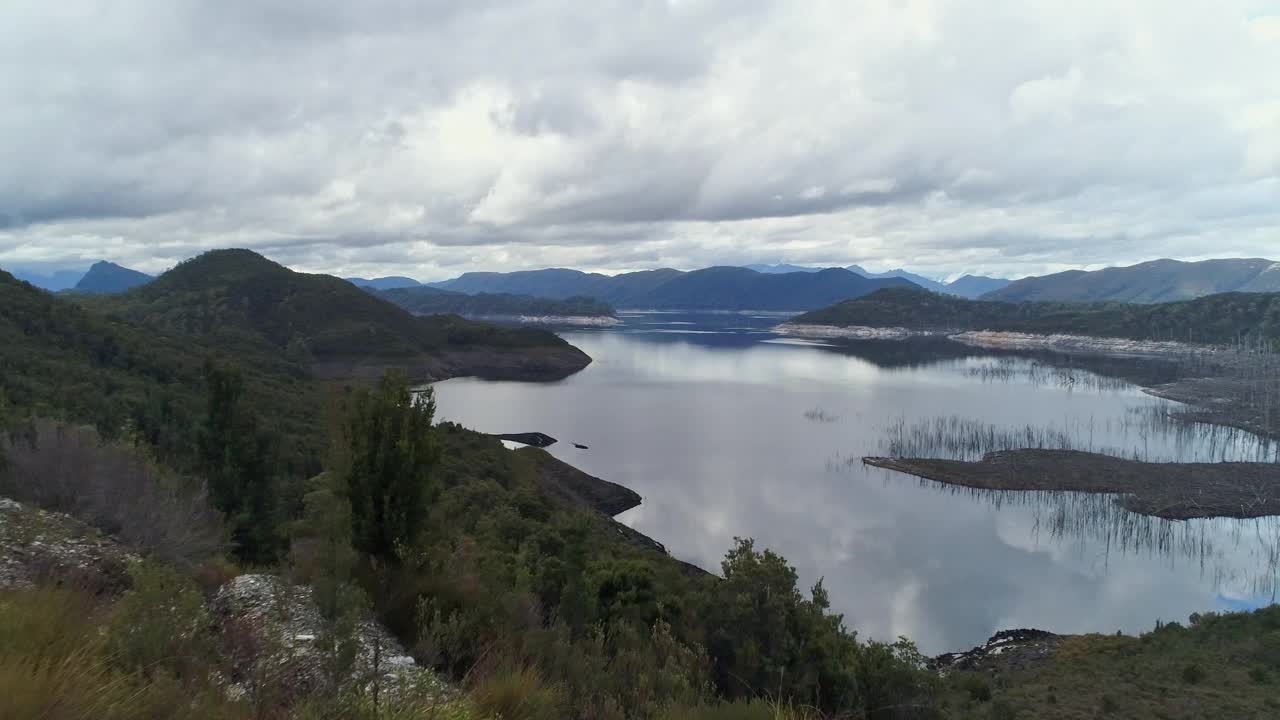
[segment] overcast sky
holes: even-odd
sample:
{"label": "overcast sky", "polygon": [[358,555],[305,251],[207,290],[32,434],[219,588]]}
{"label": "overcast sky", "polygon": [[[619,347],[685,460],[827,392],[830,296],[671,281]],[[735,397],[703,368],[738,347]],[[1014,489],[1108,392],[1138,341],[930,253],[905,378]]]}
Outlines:
{"label": "overcast sky", "polygon": [[566,266],[602,271],[770,262],[906,267],[935,277],[973,271],[1012,276],[1153,259],[1280,255],[1280,1],[1119,0],[844,1],[694,0],[360,0],[3,0],[0,20],[0,266],[78,269],[101,257],[155,273],[208,247],[247,246],[300,270],[442,279],[466,271]]}

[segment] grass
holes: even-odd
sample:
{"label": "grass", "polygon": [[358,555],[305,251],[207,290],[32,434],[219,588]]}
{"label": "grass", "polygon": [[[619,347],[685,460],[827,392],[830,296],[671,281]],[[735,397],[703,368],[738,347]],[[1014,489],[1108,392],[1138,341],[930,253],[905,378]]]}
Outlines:
{"label": "grass", "polygon": [[[1177,720],[1209,717],[1272,718],[1280,714],[1280,686],[1274,678],[1280,667],[1280,605],[1249,613],[1193,615],[1187,627],[1177,623],[1162,624],[1140,637],[1092,634],[1066,638],[1051,659],[1022,668],[1007,668],[953,673],[947,680],[949,714],[977,717],[999,706],[1012,717],[1033,718],[1151,717]],[[972,693],[977,683],[989,683],[990,696]]]}

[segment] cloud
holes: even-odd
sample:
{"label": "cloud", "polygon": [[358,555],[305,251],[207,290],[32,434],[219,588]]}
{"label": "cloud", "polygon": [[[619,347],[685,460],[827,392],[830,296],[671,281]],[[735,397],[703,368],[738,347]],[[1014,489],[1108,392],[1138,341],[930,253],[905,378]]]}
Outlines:
{"label": "cloud", "polygon": [[1273,255],[1280,218],[1279,17],[1257,2],[985,3],[979,8],[941,0],[794,3],[728,0],[407,2],[403,0],[210,3],[182,0],[167,3],[15,0],[0,10],[0,265],[74,266],[102,256],[155,272],[205,248],[234,245],[258,248],[300,269],[437,278],[472,269],[519,269],[551,264],[606,270],[766,261],[905,266],[931,274],[1021,274],[1173,256]]}

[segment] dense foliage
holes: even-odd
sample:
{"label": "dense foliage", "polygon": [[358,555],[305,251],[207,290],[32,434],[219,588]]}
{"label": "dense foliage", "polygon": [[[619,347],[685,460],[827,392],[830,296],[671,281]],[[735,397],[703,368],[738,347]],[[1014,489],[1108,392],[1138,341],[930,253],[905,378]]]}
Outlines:
{"label": "dense foliage", "polygon": [[1149,340],[1228,344],[1261,340],[1273,342],[1280,338],[1280,293],[1223,293],[1186,301],[1146,305],[1114,303],[1083,304],[1040,302],[1014,303],[969,300],[910,289],[888,289],[792,318],[792,323],[836,326],[897,327],[925,330],[990,330],[1050,334],[1057,333]]}
{"label": "dense foliage", "polygon": [[531,316],[535,317],[558,316],[614,316],[614,309],[608,304],[589,297],[575,296],[562,299],[554,299],[504,293],[480,293],[472,295],[424,286],[390,289],[378,291],[377,295],[415,314],[421,315],[438,314],[453,314],[471,317]]}
{"label": "dense foliage", "polygon": [[1196,718],[1272,718],[1280,716],[1280,606],[1272,606],[1249,613],[1193,614],[1187,624],[1157,622],[1155,629],[1139,636],[1089,634],[1062,638],[1052,655],[1037,662],[1003,662],[998,659],[978,669],[953,673],[948,679],[943,709],[952,717],[1058,719],[1094,717],[1191,719]]}

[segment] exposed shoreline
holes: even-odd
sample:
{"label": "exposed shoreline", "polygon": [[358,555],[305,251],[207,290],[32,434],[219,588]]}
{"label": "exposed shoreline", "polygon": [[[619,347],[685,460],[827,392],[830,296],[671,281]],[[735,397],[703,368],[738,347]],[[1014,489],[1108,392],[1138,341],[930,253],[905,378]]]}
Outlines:
{"label": "exposed shoreline", "polygon": [[941,459],[864,457],[862,463],[952,485],[996,491],[1071,492],[1116,495],[1121,506],[1132,512],[1170,520],[1219,517],[1244,519],[1280,515],[1280,463],[1238,462],[1210,463],[1150,463],[1073,450],[1023,449],[988,453],[980,462]]}

